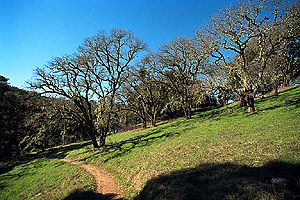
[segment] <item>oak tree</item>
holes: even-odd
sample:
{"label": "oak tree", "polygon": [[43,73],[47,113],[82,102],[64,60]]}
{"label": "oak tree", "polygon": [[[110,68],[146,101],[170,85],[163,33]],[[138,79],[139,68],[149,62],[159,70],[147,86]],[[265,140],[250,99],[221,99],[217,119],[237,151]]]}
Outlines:
{"label": "oak tree", "polygon": [[[54,94],[68,99],[72,101],[74,105],[74,109],[72,109],[72,115],[81,125],[89,136],[95,149],[99,146],[96,140],[96,135],[100,133],[100,146],[104,146],[106,137],[109,130],[111,116],[110,112],[114,108],[117,92],[124,81],[126,77],[126,71],[139,52],[146,48],[146,44],[132,34],[132,32],[119,29],[112,29],[109,35],[105,31],[101,31],[96,35],[86,39],[82,45],[78,47],[78,52],[65,56],[55,58],[43,68],[37,68],[35,71],[35,76],[33,81],[29,82],[31,88],[41,91],[43,93]],[[105,109],[108,109],[105,118],[101,115],[102,112],[101,101],[106,103]],[[102,127],[97,127],[97,120],[104,119],[104,123],[100,123]]]}

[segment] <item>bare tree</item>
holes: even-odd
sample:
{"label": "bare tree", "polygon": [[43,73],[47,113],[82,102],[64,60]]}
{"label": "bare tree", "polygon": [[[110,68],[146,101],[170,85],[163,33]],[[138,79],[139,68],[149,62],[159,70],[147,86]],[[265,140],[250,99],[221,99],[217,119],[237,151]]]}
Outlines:
{"label": "bare tree", "polygon": [[89,65],[81,59],[83,58],[74,54],[66,56],[60,58],[58,57],[54,59],[47,65],[43,68],[37,68],[35,71],[35,80],[29,83],[31,88],[39,90],[43,93],[54,94],[71,100],[75,106],[72,111],[72,115],[84,128],[91,139],[94,147],[97,148],[98,144],[96,140],[96,135],[97,131],[95,125],[95,119],[94,109],[91,102],[92,99],[95,98],[95,94],[92,89],[94,80],[92,80],[88,70],[85,65]]}
{"label": "bare tree", "polygon": [[132,95],[135,95],[134,100],[137,102],[133,104],[137,106],[135,107],[141,115],[146,115],[150,119],[152,127],[156,127],[157,116],[162,110],[164,107],[164,101],[169,93],[168,89],[165,85],[162,80],[162,76],[156,72],[157,67],[158,69],[157,55],[151,53],[147,54],[149,55],[144,56],[139,65],[131,71],[131,77],[128,81],[128,86],[130,87],[126,90],[131,92]]}
{"label": "bare tree", "polygon": [[[96,136],[100,129],[100,146],[104,146],[107,133],[108,132],[111,115],[109,111],[113,111],[116,95],[118,90],[125,80],[126,74],[126,70],[139,52],[145,49],[146,45],[139,39],[133,36],[132,32],[119,29],[113,29],[108,36],[105,31],[100,31],[97,35],[86,39],[84,43],[78,48],[78,52],[61,58],[56,58],[43,68],[37,68],[35,72],[35,80],[30,83],[31,88],[42,90],[45,93],[55,94],[66,98],[72,100],[76,107],[73,111],[74,116],[85,128],[95,148],[99,146],[96,140]],[[105,110],[107,108],[105,117],[101,116],[103,107],[102,102],[106,103]],[[99,106],[95,113],[92,101],[98,101]],[[97,125],[97,118],[105,121],[100,128]]]}
{"label": "bare tree", "polygon": [[138,94],[136,89],[135,91],[134,82],[132,81],[132,77],[129,76],[128,79],[128,83],[130,83],[131,84],[126,84],[122,89],[121,95],[121,99],[123,102],[125,106],[124,105],[123,110],[133,113],[139,117],[142,122],[142,128],[147,128],[147,121],[148,117],[146,112],[144,108],[143,102],[139,101],[137,98]]}
{"label": "bare tree", "polygon": [[[128,68],[139,52],[146,49],[146,44],[141,40],[133,35],[132,32],[119,29],[113,29],[109,36],[103,31],[91,38],[85,40],[84,47],[79,50],[83,53],[87,52],[87,55],[94,56],[96,62],[98,66],[93,67],[91,71],[95,78],[97,85],[101,85],[102,90],[98,91],[94,90],[98,97],[99,101],[106,104],[106,106],[99,106],[97,110],[98,120],[98,124],[102,125],[100,128],[101,132],[100,141],[100,146],[104,146],[106,137],[109,130],[109,124],[111,120],[111,113],[114,108],[117,92],[126,79]],[[104,107],[106,110],[106,115],[102,116]],[[96,68],[101,65],[101,69],[100,73]]]}
{"label": "bare tree", "polygon": [[[223,9],[211,18],[210,22],[204,31],[197,31],[197,40],[206,48],[212,48],[206,51],[214,60],[218,64],[222,63],[234,79],[236,92],[239,94],[241,101],[247,104],[249,113],[255,111],[254,102],[254,98],[260,87],[268,59],[269,59],[279,43],[267,43],[267,35],[271,29],[276,29],[283,18],[284,14],[284,3],[280,1],[264,0],[250,0],[246,1],[240,2],[234,5]],[[257,41],[257,56],[253,56],[250,46],[254,39]]]}
{"label": "bare tree", "polygon": [[268,43],[272,44],[276,42],[278,43],[277,47],[271,57],[267,64],[267,71],[274,85],[275,89],[275,95],[279,94],[278,93],[278,87],[282,84],[285,88],[300,75],[299,63],[300,47],[300,2],[298,1],[290,7],[288,11],[288,15],[282,21],[279,28],[271,31],[268,35]]}
{"label": "bare tree", "polygon": [[168,44],[163,45],[160,49],[159,54],[159,59],[160,65],[158,69],[159,73],[163,74],[165,84],[171,89],[173,95],[175,96],[184,112],[186,119],[191,118],[192,98],[193,100],[195,93],[194,95],[195,90],[192,89],[194,84],[197,82],[197,78],[199,78],[199,74],[203,66],[204,58],[203,54],[197,46],[193,39],[185,37],[180,37],[175,39]]}

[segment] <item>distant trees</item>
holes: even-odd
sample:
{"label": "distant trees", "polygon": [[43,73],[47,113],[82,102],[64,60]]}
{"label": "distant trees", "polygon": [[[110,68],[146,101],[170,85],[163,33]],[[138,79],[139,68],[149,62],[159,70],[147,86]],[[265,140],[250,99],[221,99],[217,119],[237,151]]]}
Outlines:
{"label": "distant trees", "polygon": [[88,64],[89,60],[85,60],[85,58],[78,55],[69,55],[61,58],[58,57],[54,59],[47,65],[43,68],[37,68],[35,72],[35,81],[30,83],[31,88],[39,90],[43,93],[49,93],[58,95],[60,97],[64,97],[71,100],[74,105],[73,109],[71,111],[73,118],[77,120],[84,128],[91,139],[95,147],[99,147],[97,145],[95,134],[96,134],[96,128],[94,124],[95,118],[94,112],[95,108],[92,101],[94,96],[94,93],[92,89],[93,82],[87,68],[83,65],[86,63]]}
{"label": "distant trees", "polygon": [[125,86],[123,89],[125,98],[128,105],[128,109],[132,111],[138,115],[142,120],[143,124],[143,128],[146,128],[146,123],[148,118],[150,119],[152,128],[156,126],[157,117],[165,106],[165,101],[169,91],[165,84],[163,82],[163,77],[158,73],[155,70],[159,67],[157,58],[155,54],[150,53],[141,60],[139,65],[132,69],[129,76]]}
{"label": "distant trees", "polygon": [[30,92],[13,87],[8,84],[8,78],[0,76],[0,145],[0,160],[7,160],[13,157],[17,157],[33,150],[35,151],[44,150],[50,147],[77,141],[82,140],[85,138],[77,123],[72,122],[63,108],[63,106],[68,105],[66,100],[44,97],[35,92]]}
{"label": "distant trees", "polygon": [[163,81],[166,86],[171,90],[176,100],[179,104],[181,108],[184,112],[186,119],[191,119],[191,114],[193,99],[197,96],[197,92],[201,85],[199,77],[200,73],[203,68],[203,64],[205,59],[204,55],[201,51],[201,49],[197,47],[195,41],[192,39],[184,37],[180,37],[175,39],[168,44],[163,45],[160,49],[158,55],[160,64],[158,68],[158,72],[163,76]]}
{"label": "distant trees", "polygon": [[19,127],[20,125],[18,122],[24,118],[22,105],[18,101],[17,94],[13,91],[18,90],[9,86],[8,82],[8,78],[4,77],[5,76],[0,76],[0,139],[1,137],[0,144],[0,157],[2,161],[8,158],[19,154],[20,150],[19,145],[20,135],[21,135]]}

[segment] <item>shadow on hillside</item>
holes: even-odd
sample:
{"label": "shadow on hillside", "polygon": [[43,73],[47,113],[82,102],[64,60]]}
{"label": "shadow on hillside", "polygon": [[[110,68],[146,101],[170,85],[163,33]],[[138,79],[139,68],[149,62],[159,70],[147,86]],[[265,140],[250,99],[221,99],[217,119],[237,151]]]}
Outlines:
{"label": "shadow on hillside", "polygon": [[46,152],[42,153],[42,155],[50,158],[65,158],[68,154],[68,152],[79,149],[83,148],[92,144],[91,141],[90,142],[86,142],[73,144],[65,146],[49,149]]}
{"label": "shadow on hillside", "polygon": [[[270,101],[270,103],[265,108],[259,109],[253,114],[258,113],[265,111],[271,111],[275,110],[279,108],[286,107],[291,107],[291,109],[294,109],[293,106],[298,107],[300,107],[300,89],[296,90],[296,88],[290,88],[283,91],[281,91],[279,96],[270,95],[265,97],[262,99],[257,99],[256,101],[256,105],[261,105],[259,104],[265,101]],[[292,91],[293,89],[293,92],[289,92]]]}
{"label": "shadow on hillside", "polygon": [[232,164],[212,164],[200,165],[195,168],[173,172],[167,175],[162,175],[148,181],[143,189],[135,199],[139,200],[156,199],[239,199],[283,199],[284,194],[286,195],[286,199],[292,195],[300,195],[300,165],[290,164],[282,162],[271,162],[262,167],[251,167]]}
{"label": "shadow on hillside", "polygon": [[256,103],[257,103],[270,100],[277,100],[281,101],[283,107],[284,106],[289,106],[298,105],[300,102],[300,89],[297,87],[291,87],[293,88],[289,88],[282,91],[280,91],[278,96],[274,96],[274,94],[271,94],[261,99],[256,99]]}
{"label": "shadow on hillside", "polygon": [[[47,162],[45,162],[45,159],[37,159],[35,160],[31,160],[23,161],[22,166],[20,167],[16,170],[12,172],[9,171],[13,170],[13,168],[9,169],[7,169],[7,171],[0,174],[0,193],[1,195],[1,190],[4,188],[8,189],[12,187],[11,184],[10,180],[18,180],[23,178],[24,177],[32,177],[36,175],[36,171],[45,170],[43,169],[47,164]],[[52,170],[64,164],[61,162],[57,163],[51,163]],[[17,164],[14,165],[17,166]],[[5,173],[8,172],[10,173]]]}
{"label": "shadow on hillside", "polygon": [[24,164],[26,164],[36,159],[45,157],[50,158],[63,158],[67,156],[69,152],[73,150],[78,149],[91,145],[91,142],[85,142],[81,144],[73,144],[61,147],[56,147],[48,149],[44,152],[39,152],[35,153],[27,154],[21,157],[18,157],[16,161],[9,163],[8,164],[4,166],[0,166],[0,174],[3,174],[8,172],[12,170],[17,166]]}
{"label": "shadow on hillside", "polygon": [[[216,121],[220,120],[221,115],[222,116],[231,117],[235,117],[241,114],[244,114],[244,116],[250,116],[254,114],[261,113],[259,112],[270,110],[274,110],[278,108],[285,107],[293,106],[300,107],[300,89],[296,87],[292,87],[294,88],[290,88],[283,90],[285,91],[280,91],[278,96],[274,96],[273,94],[268,95],[263,98],[256,98],[255,101],[256,112],[249,114],[247,111],[247,107],[240,107],[237,101],[237,105],[234,105],[230,107],[222,107],[208,111],[198,111],[194,113],[194,117],[195,115],[198,121],[200,119],[205,120],[209,120]],[[270,105],[267,107],[261,109],[259,105],[266,101],[271,101]],[[272,103],[276,103],[273,106]]]}
{"label": "shadow on hillside", "polygon": [[[110,159],[121,156],[127,153],[136,148],[141,147],[148,146],[157,141],[164,138],[168,138],[173,137],[181,133],[175,131],[165,132],[164,129],[171,127],[169,126],[153,129],[148,130],[145,134],[136,136],[116,143],[112,144],[106,146],[106,151],[109,152],[108,157],[104,162],[108,161]],[[47,157],[48,158],[55,158],[59,159],[64,158],[68,155],[70,151],[83,148],[93,144],[90,142],[85,142],[83,143],[78,143],[60,147],[56,147],[48,149],[44,152],[40,152],[31,154],[24,155],[23,157],[18,158],[18,161],[3,167],[0,166],[0,174],[2,174],[11,171],[15,167],[22,164],[25,164],[39,158]],[[173,126],[175,125],[170,125]]]}
{"label": "shadow on hillside", "polygon": [[105,195],[97,193],[90,192],[78,190],[76,190],[76,191],[72,193],[63,200],[123,200],[120,198],[116,198],[116,195],[114,194],[109,194]]}
{"label": "shadow on hillside", "polygon": [[140,135],[115,143],[106,146],[106,151],[110,153],[109,156],[104,162],[106,162],[110,159],[112,159],[123,155],[130,152],[131,151],[136,148],[141,147],[148,146],[155,142],[156,141],[165,138],[169,138],[174,137],[180,134],[179,132],[174,131],[168,132],[164,132],[163,129],[165,128],[156,128],[158,129],[146,131],[148,132],[146,134]]}
{"label": "shadow on hillside", "polygon": [[235,117],[241,114],[240,113],[240,112],[247,113],[246,110],[246,108],[240,107],[237,105],[235,105],[231,107],[224,107],[216,108],[216,109],[204,112],[196,112],[195,115],[197,119],[197,121],[201,120],[205,121],[203,120],[219,121],[221,116],[231,117]]}

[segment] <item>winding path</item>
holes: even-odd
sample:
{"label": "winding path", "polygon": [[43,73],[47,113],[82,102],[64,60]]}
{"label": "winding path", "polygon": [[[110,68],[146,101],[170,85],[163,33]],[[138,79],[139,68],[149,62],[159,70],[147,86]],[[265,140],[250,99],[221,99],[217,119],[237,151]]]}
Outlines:
{"label": "winding path", "polygon": [[87,171],[95,178],[97,186],[97,190],[96,192],[101,195],[99,195],[99,199],[103,199],[105,200],[109,199],[113,200],[122,199],[121,191],[120,190],[115,180],[106,172],[94,166],[85,164],[78,162],[73,161],[66,159],[59,159],[64,162],[83,167],[86,171]]}

